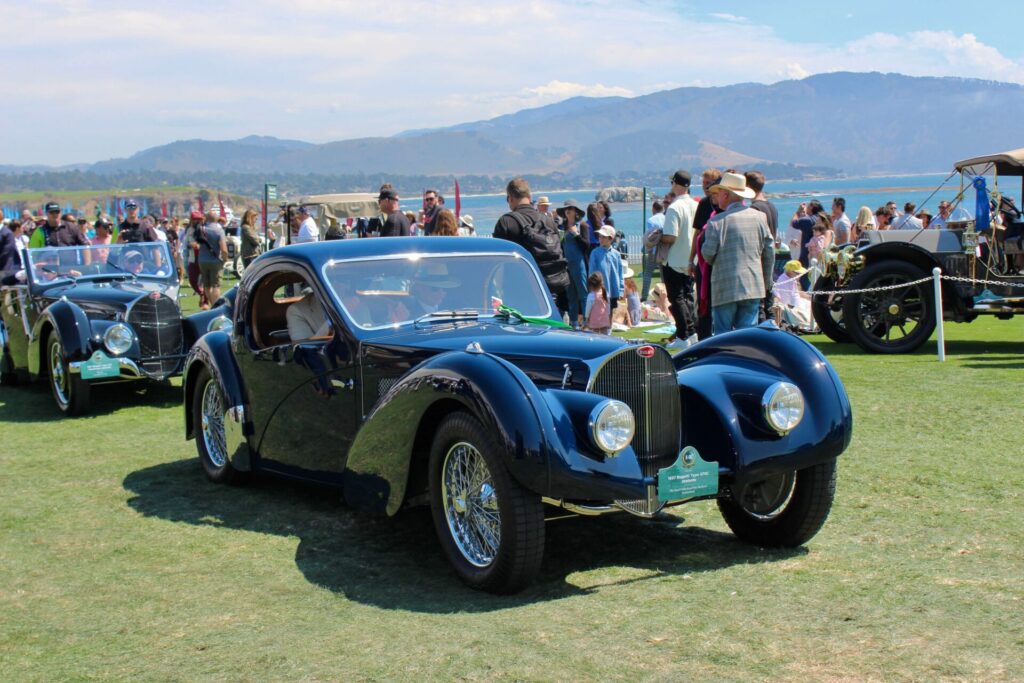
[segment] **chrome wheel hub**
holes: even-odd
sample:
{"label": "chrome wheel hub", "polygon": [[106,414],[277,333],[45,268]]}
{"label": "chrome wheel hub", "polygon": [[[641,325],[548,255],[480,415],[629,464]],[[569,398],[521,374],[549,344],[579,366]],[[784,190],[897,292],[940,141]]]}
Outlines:
{"label": "chrome wheel hub", "polygon": [[211,379],[207,383],[204,389],[201,402],[201,430],[206,452],[212,464],[218,468],[223,467],[227,462],[227,452],[225,436],[224,417],[226,412],[221,394],[215,381]]}
{"label": "chrome wheel hub", "polygon": [[796,473],[792,472],[773,476],[749,486],[744,491],[740,503],[744,510],[753,517],[760,520],[771,520],[784,512],[791,499],[795,489]]}
{"label": "chrome wheel hub", "polygon": [[494,561],[500,546],[500,514],[497,496],[489,470],[481,453],[472,444],[460,442],[453,445],[445,456],[441,473],[441,496],[450,535],[464,558],[475,567],[487,567]]}
{"label": "chrome wheel hub", "polygon": [[60,348],[58,344],[51,345],[50,360],[51,380],[58,402],[62,405],[66,405],[69,403],[68,394],[68,377],[61,356]]}

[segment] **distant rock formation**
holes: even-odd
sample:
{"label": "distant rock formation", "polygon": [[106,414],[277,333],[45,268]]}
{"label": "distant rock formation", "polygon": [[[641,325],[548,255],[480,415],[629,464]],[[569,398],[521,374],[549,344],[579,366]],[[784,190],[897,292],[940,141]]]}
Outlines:
{"label": "distant rock formation", "polygon": [[643,197],[643,187],[610,187],[598,191],[595,196],[595,201],[606,201],[611,203],[624,202],[633,202],[642,201]]}

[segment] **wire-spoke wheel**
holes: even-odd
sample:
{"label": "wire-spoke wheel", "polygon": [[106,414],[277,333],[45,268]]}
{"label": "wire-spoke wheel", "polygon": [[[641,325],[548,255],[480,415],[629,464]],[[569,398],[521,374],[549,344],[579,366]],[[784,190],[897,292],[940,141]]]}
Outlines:
{"label": "wire-spoke wheel", "polygon": [[66,415],[80,415],[86,411],[89,401],[90,388],[89,383],[76,374],[70,372],[70,368],[63,351],[61,343],[56,334],[52,333],[49,338],[47,348],[48,368],[51,392],[59,410]]}
{"label": "wire-spoke wheel", "polygon": [[894,287],[881,291],[843,296],[843,321],[846,330],[857,344],[866,350],[878,353],[905,353],[915,350],[928,340],[935,328],[934,300],[931,282],[908,284],[927,276],[920,268],[902,261],[889,260],[870,265],[851,280],[850,289],[867,289],[885,287]]}
{"label": "wire-spoke wheel", "polygon": [[509,473],[495,441],[476,418],[463,411],[448,416],[437,429],[430,457],[430,495],[433,520],[443,550],[461,579],[473,588],[499,593],[515,592],[531,581],[539,569],[543,555],[544,537],[543,511],[540,497],[524,489]]}
{"label": "wire-spoke wheel", "polygon": [[834,497],[836,477],[836,461],[834,459],[801,470],[773,475],[761,480],[747,483],[740,490],[734,490],[732,498],[719,498],[718,503],[721,514],[732,531],[742,540],[764,547],[797,547],[813,537],[820,529],[829,515]]}
{"label": "wire-spoke wheel", "polygon": [[225,421],[228,408],[222,389],[207,368],[203,368],[197,377],[192,401],[193,423],[197,430],[196,439],[198,455],[206,476],[212,481],[219,483],[239,483],[247,473],[236,470],[231,464],[228,452],[225,428]]}

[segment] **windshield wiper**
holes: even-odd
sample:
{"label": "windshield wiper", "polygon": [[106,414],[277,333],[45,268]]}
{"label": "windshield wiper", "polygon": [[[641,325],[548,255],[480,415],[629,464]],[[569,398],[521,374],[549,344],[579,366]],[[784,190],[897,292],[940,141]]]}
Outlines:
{"label": "windshield wiper", "polygon": [[66,273],[62,273],[58,271],[51,269],[46,266],[40,265],[39,269],[44,272],[55,276],[55,278],[72,280],[71,281],[73,284],[77,282],[76,278]]}
{"label": "windshield wiper", "polygon": [[452,309],[448,310],[442,310],[426,313],[418,317],[413,321],[414,325],[426,320],[435,319],[478,319],[480,314],[479,310],[471,309],[461,309],[457,310]]}
{"label": "windshield wiper", "polygon": [[126,275],[130,276],[133,281],[137,281],[137,274],[126,270],[109,259],[106,261],[106,265],[112,267],[117,270]]}

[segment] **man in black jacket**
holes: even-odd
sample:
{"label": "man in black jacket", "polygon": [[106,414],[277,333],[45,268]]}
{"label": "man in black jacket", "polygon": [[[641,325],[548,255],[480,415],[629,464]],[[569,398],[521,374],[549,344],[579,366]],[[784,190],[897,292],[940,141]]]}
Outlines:
{"label": "man in black jacket", "polygon": [[526,180],[521,177],[508,182],[506,198],[510,211],[499,218],[492,233],[494,237],[514,242],[525,248],[534,258],[553,296],[557,299],[569,284],[568,265],[563,253],[560,235],[552,217],[548,214],[542,214],[532,205],[530,188]]}

